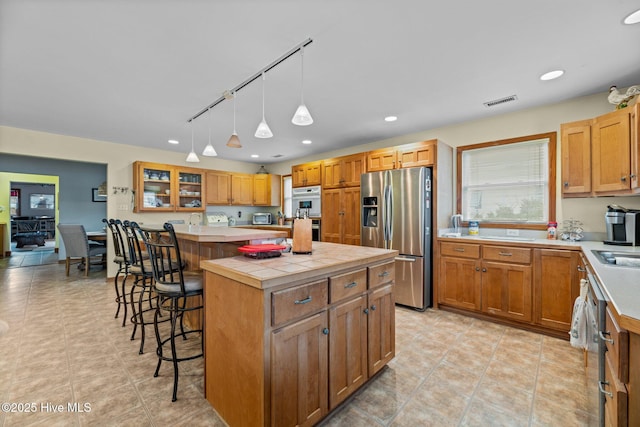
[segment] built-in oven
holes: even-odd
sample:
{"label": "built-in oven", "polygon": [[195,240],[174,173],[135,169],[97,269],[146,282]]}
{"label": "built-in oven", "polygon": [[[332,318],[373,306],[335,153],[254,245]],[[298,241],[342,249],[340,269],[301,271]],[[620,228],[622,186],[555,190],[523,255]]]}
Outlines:
{"label": "built-in oven", "polygon": [[292,202],[293,214],[295,216],[297,212],[301,218],[305,213],[308,217],[315,218],[321,217],[321,186],[311,186],[307,187],[292,188]]}
{"label": "built-in oven", "polygon": [[321,239],[321,224],[320,219],[312,219],[312,241],[320,241]]}
{"label": "built-in oven", "polygon": [[606,299],[596,278],[588,263],[585,262],[586,273],[589,284],[589,288],[587,296],[587,304],[590,314],[588,318],[593,319],[588,326],[588,338],[589,342],[587,356],[587,374],[589,398],[590,404],[597,405],[598,409],[598,417],[597,426],[604,426],[604,416],[605,398],[611,393],[606,390],[605,370],[606,334]]}

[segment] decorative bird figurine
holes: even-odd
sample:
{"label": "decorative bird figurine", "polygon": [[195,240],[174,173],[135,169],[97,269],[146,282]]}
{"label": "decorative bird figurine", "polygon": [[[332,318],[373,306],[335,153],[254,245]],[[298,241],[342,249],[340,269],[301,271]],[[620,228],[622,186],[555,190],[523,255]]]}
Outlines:
{"label": "decorative bird figurine", "polygon": [[640,93],[640,86],[636,85],[628,88],[625,94],[621,94],[617,89],[616,86],[611,86],[609,90],[608,101],[612,104],[617,105],[616,109],[619,109],[627,107],[628,103],[632,98]]}

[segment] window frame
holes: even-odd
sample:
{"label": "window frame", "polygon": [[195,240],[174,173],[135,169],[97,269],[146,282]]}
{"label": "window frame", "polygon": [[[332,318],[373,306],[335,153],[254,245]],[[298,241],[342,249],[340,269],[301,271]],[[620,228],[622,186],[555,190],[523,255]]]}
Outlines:
{"label": "window frame", "polygon": [[[556,132],[544,133],[481,143],[457,147],[456,152],[456,212],[462,212],[462,156],[465,151],[484,148],[494,147],[543,139],[548,139],[548,189],[549,193],[548,220],[552,221],[556,220],[556,200],[557,136]],[[481,226],[485,228],[508,228],[517,229],[546,230],[548,224],[533,224],[517,222],[482,222]],[[468,227],[468,221],[464,220],[462,224]]]}

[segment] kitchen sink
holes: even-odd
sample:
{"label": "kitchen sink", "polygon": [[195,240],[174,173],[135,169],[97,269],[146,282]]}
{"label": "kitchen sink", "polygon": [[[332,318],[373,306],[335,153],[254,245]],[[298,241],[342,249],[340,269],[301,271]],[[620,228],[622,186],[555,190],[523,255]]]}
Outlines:
{"label": "kitchen sink", "polygon": [[636,267],[640,267],[640,253],[630,252],[616,251],[612,251],[592,250],[592,252],[602,264],[605,264],[615,266]]}

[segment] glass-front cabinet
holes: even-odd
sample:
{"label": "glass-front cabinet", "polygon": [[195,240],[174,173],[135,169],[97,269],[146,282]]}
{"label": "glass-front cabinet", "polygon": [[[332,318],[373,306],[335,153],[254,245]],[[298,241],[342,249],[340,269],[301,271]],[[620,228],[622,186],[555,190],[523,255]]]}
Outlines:
{"label": "glass-front cabinet", "polygon": [[205,207],[203,200],[203,173],[200,169],[184,168],[164,164],[136,161],[133,165],[133,174],[135,198],[134,212],[204,211]]}
{"label": "glass-front cabinet", "polygon": [[176,169],[178,177],[177,193],[177,210],[201,211],[205,211],[204,194],[204,175],[203,171],[195,169],[188,169],[181,168]]}

